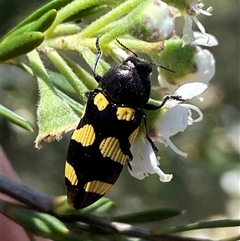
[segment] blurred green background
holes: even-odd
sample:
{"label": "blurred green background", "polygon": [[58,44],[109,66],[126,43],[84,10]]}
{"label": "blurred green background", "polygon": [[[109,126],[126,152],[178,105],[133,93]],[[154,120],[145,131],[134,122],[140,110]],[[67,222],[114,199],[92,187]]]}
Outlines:
{"label": "blurred green background", "polygon": [[[179,133],[176,137],[172,138],[174,143],[183,151],[188,153],[188,158],[182,158],[169,148],[159,146],[162,169],[167,173],[173,173],[174,177],[170,183],[161,183],[155,174],[141,181],[132,178],[125,167],[119,179],[107,196],[118,204],[113,213],[125,213],[158,207],[172,207],[186,210],[185,215],[175,221],[178,223],[206,219],[214,215],[224,215],[230,218],[239,218],[240,208],[239,204],[240,160],[240,97],[239,46],[240,42],[239,1],[230,0],[226,1],[210,0],[205,2],[206,7],[213,6],[213,17],[202,16],[198,17],[208,32],[216,36],[219,42],[218,46],[208,49],[214,54],[216,61],[216,73],[210,84],[210,88],[204,95],[206,100],[200,107],[204,114],[204,118],[202,122],[190,126],[184,133]],[[66,193],[64,182],[64,165],[66,153],[71,133],[65,135],[61,141],[48,144],[44,142],[41,150],[34,149],[34,141],[37,135],[36,116],[36,108],[38,100],[38,94],[36,81],[22,70],[12,66],[0,65],[1,104],[21,115],[35,125],[35,132],[31,133],[19,128],[2,118],[0,122],[1,137],[0,142],[13,166],[23,183],[52,195],[62,195]],[[1,36],[13,26],[39,6],[48,1],[26,1],[0,0],[0,32]],[[157,79],[153,74],[152,79]]]}

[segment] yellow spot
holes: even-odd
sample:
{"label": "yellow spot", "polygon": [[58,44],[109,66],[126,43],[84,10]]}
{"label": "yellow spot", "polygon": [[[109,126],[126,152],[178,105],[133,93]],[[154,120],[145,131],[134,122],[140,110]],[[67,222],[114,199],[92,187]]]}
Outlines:
{"label": "yellow spot", "polygon": [[76,129],[73,133],[72,137],[70,138],[80,143],[84,146],[84,147],[89,146],[93,144],[96,137],[93,126],[89,124],[87,124],[85,125],[79,129]]}
{"label": "yellow spot", "polygon": [[118,107],[117,109],[117,113],[116,113],[118,120],[123,120],[130,121],[134,119],[135,115],[135,110],[127,107]]}
{"label": "yellow spot", "polygon": [[75,172],[74,168],[66,161],[65,168],[65,177],[70,181],[72,185],[77,185],[78,183],[78,179]]}
{"label": "yellow spot", "polygon": [[109,103],[105,96],[101,93],[99,93],[95,96],[94,101],[94,103],[97,107],[99,111],[101,111],[105,109]]}
{"label": "yellow spot", "polygon": [[123,153],[120,147],[120,143],[119,143],[118,139],[117,139],[113,137],[109,137],[104,139],[103,140],[100,144],[99,148],[101,153],[103,156],[104,157],[108,157],[112,160],[118,162],[123,165],[124,165],[128,156]]}
{"label": "yellow spot", "polygon": [[91,192],[96,193],[100,195],[104,195],[109,189],[112,185],[112,184],[107,183],[95,180],[89,182],[84,185],[84,188],[86,192]]}
{"label": "yellow spot", "polygon": [[139,129],[139,127],[135,129],[129,137],[128,139],[130,144],[132,144],[136,137],[138,133]]}

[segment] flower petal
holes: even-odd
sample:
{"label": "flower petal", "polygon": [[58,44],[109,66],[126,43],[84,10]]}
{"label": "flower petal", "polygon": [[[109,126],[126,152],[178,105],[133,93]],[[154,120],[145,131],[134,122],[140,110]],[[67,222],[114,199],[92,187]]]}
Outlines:
{"label": "flower petal", "polygon": [[186,108],[180,105],[176,105],[165,111],[165,113],[161,116],[159,120],[156,124],[156,132],[159,134],[150,138],[154,140],[164,144],[170,147],[173,151],[182,156],[186,157],[188,155],[187,154],[181,151],[171,142],[170,137],[178,133],[178,132],[182,132],[187,128],[188,124],[188,117],[189,119],[188,112],[188,108]]}
{"label": "flower petal", "polygon": [[194,21],[201,32],[204,33],[206,32],[204,27],[201,23],[197,18],[196,16],[192,16],[193,21]]}
{"label": "flower petal", "polygon": [[172,175],[170,174],[166,174],[158,167],[159,163],[159,162],[153,150],[151,145],[147,139],[143,136],[140,136],[135,140],[131,147],[131,151],[133,154],[133,159],[130,163],[132,170],[128,168],[131,175],[138,179],[142,180],[150,174],[154,174],[155,172],[158,176],[159,174],[160,181],[164,182],[168,182],[172,179]]}
{"label": "flower petal", "polygon": [[191,43],[195,40],[194,35],[192,28],[192,18],[190,16],[186,15],[183,16],[184,18],[183,35],[182,39],[184,43],[184,45]]}
{"label": "flower petal", "polygon": [[[208,84],[208,83],[214,75],[215,73],[215,60],[211,52],[205,49],[200,49],[202,48],[198,47],[198,51],[195,57],[195,61],[197,68],[197,74],[193,74],[193,78],[192,82],[194,82],[194,77],[201,81],[202,82]],[[200,82],[200,81],[196,81],[195,79],[195,82]]]}
{"label": "flower petal", "polygon": [[180,105],[176,105],[165,111],[165,112],[160,118],[157,124],[156,123],[157,129],[158,134],[164,137],[169,137],[174,135],[178,133],[178,132],[182,132],[187,128],[188,124],[188,108],[183,107]]}
{"label": "flower petal", "polygon": [[[189,109],[188,121],[188,125],[192,125],[195,122],[200,122],[203,118],[203,114],[198,107],[194,106],[194,105],[182,103],[181,106]],[[192,117],[192,110],[196,112],[199,115],[198,118],[194,119]]]}
{"label": "flower petal", "polygon": [[201,82],[207,84],[208,84],[212,77],[214,76],[215,72],[215,60],[211,52],[205,49],[201,49],[201,48],[197,46],[196,49],[197,51],[194,57],[194,61],[195,69],[192,73],[190,73],[186,76],[185,76],[181,79],[175,80],[182,83],[197,82]]}
{"label": "flower petal", "polygon": [[196,45],[206,46],[210,47],[218,45],[218,43],[217,39],[213,35],[205,33],[201,33],[196,31],[194,33],[193,31],[195,41],[192,43]]}
{"label": "flower petal", "polygon": [[182,97],[182,98],[186,100],[188,99],[192,99],[192,98],[197,96],[203,93],[207,88],[208,87],[207,84],[202,83],[198,82],[193,82],[195,83],[188,83],[181,86],[177,89],[173,95],[177,95]]}

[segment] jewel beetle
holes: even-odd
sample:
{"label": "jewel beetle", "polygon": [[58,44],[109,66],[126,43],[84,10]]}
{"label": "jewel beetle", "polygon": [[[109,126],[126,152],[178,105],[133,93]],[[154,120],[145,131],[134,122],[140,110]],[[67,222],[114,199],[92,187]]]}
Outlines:
{"label": "jewel beetle", "polygon": [[[138,132],[142,120],[144,120],[146,132],[146,136],[154,149],[156,148],[147,133],[147,124],[145,116],[144,109],[157,109],[162,107],[169,98],[181,99],[167,95],[160,106],[154,106],[147,103],[149,99],[151,87],[150,76],[152,69],[151,63],[139,59],[137,55],[132,52],[134,56],[129,57],[120,65],[111,67],[103,76],[96,75],[96,67],[101,56],[101,50],[99,44],[99,38],[97,38],[96,45],[98,52],[93,70],[93,75],[99,84],[99,88],[86,93],[88,99],[86,104],[85,111],[77,127],[74,131],[72,135],[67,153],[65,168],[65,183],[67,187],[67,193],[68,203],[76,209],[80,209],[88,206],[96,201],[104,195],[112,186],[119,176],[126,161],[131,170],[131,161],[133,157],[130,148]],[[121,46],[128,50],[128,49],[118,41]]]}

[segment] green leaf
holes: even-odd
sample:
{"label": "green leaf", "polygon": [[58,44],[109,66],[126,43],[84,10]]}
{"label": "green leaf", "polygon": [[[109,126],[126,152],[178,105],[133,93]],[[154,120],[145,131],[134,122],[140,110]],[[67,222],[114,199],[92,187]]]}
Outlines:
{"label": "green leaf", "polygon": [[37,137],[35,141],[35,146],[40,149],[41,145],[41,141],[44,140],[48,142],[61,139],[63,134],[75,128],[80,118],[73,112],[71,108],[66,101],[59,96],[51,81],[47,72],[37,52],[38,51],[32,51],[27,55],[31,63],[34,76],[37,76],[40,98],[37,112],[38,120],[39,132]]}
{"label": "green leaf", "polygon": [[[104,27],[111,22],[112,22],[118,19],[124,15],[128,13],[135,8],[137,8],[135,7],[143,1],[141,0],[128,0],[130,1],[125,1],[120,5],[113,9],[103,16],[100,19],[93,22],[82,31],[81,35],[84,37],[90,37],[95,35],[97,31]],[[108,2],[112,2],[112,1],[108,1]],[[115,2],[117,3],[117,1],[114,1]]]}
{"label": "green leaf", "polygon": [[115,205],[110,199],[103,197],[99,200],[93,204],[83,209],[77,210],[70,206],[67,202],[67,196],[58,196],[60,197],[56,197],[53,201],[53,209],[56,214],[66,217],[71,217],[71,220],[77,220],[79,215],[82,216],[82,214],[89,213],[98,212],[104,212],[108,210],[114,206]]}
{"label": "green leaf", "polygon": [[82,213],[86,213],[99,212],[97,213],[101,212],[104,212],[110,209],[115,206],[115,203],[109,199],[105,197],[103,197],[91,205],[87,207],[82,209],[81,212]]}
{"label": "green leaf", "polygon": [[87,89],[92,90],[98,87],[99,84],[97,82],[94,78],[93,75],[88,73],[85,69],[80,66],[75,62],[69,58],[65,56],[61,55],[64,59],[68,65],[73,71],[81,81],[86,87]]}
{"label": "green leaf", "polygon": [[31,51],[40,45],[44,40],[44,35],[40,32],[26,32],[8,39],[7,41],[0,44],[0,61],[5,61],[10,59],[27,53]]}
{"label": "green leaf", "polygon": [[60,97],[65,100],[75,113],[79,114],[77,115],[81,117],[82,116],[84,112],[85,106],[82,105],[77,102],[71,98],[70,97],[59,90],[57,90],[57,92],[59,96]]}
{"label": "green leaf", "polygon": [[5,210],[5,214],[13,220],[15,221],[29,230],[30,230],[36,234],[40,234],[45,236],[46,237],[52,237],[56,233],[67,233],[68,231],[67,227],[59,220],[53,216],[48,214],[42,213],[25,207],[8,203],[6,203]]}
{"label": "green leaf", "polygon": [[228,219],[224,220],[222,220],[210,221],[200,222],[192,223],[180,226],[172,227],[165,229],[154,229],[150,232],[155,235],[159,235],[173,233],[187,231],[200,229],[215,228],[231,227],[235,227],[240,226],[240,220],[238,219],[234,220]]}
{"label": "green leaf", "polygon": [[34,31],[43,32],[49,28],[51,26],[55,19],[57,15],[57,12],[54,8],[46,13],[40,18],[39,19],[24,26],[18,29],[10,34],[5,38],[3,39],[3,43],[14,36],[20,35],[24,33],[25,32],[30,32]]}
{"label": "green leaf", "polygon": [[43,6],[34,12],[29,16],[26,18],[10,31],[2,38],[4,38],[9,35],[13,33],[13,32],[29,23],[36,21],[44,15],[44,14],[53,9],[59,10],[60,9],[69,3],[73,1],[71,0],[54,0],[52,1],[51,1],[47,4]]}
{"label": "green leaf", "polygon": [[53,33],[53,37],[62,36],[73,35],[78,33],[82,30],[81,29],[80,25],[78,25],[74,23],[63,23],[61,24],[60,24],[55,28]]}
{"label": "green leaf", "polygon": [[58,11],[58,15],[52,26],[46,32],[46,36],[47,36],[51,37],[55,28],[61,23],[62,23],[68,18],[78,12],[93,6],[106,4],[105,3],[105,0],[97,0],[99,1],[91,0],[86,0],[82,1],[74,0],[76,1],[71,1],[71,3],[70,3],[63,8]]}
{"label": "green leaf", "polygon": [[175,209],[163,208],[159,208],[161,209],[154,209],[146,211],[128,214],[119,216],[111,217],[111,219],[112,221],[128,223],[146,223],[160,221],[177,216],[183,213],[183,211]]}
{"label": "green leaf", "polygon": [[52,62],[55,66],[60,72],[69,82],[73,88],[76,92],[79,98],[82,103],[86,103],[87,99],[86,94],[85,94],[88,90],[84,85],[79,79],[78,77],[73,71],[67,63],[61,56],[58,52],[52,49],[51,51],[48,51],[47,55],[48,57]]}
{"label": "green leaf", "polygon": [[76,93],[76,92],[73,88],[69,83],[67,79],[61,74],[60,73],[49,70],[48,72],[50,80],[57,86],[65,92],[72,95],[77,96]]}
{"label": "green leaf", "polygon": [[22,226],[27,230],[37,235],[57,241],[78,241],[83,240],[79,236],[73,233],[67,228],[65,224],[55,217],[49,214],[39,212],[26,207],[24,207],[18,204],[14,204],[2,201],[0,202],[2,209],[1,207],[1,212],[6,216],[10,218]]}
{"label": "green leaf", "polygon": [[92,6],[85,9],[80,10],[80,11],[75,13],[63,21],[63,23],[68,22],[72,22],[83,19],[84,18],[88,17],[97,13],[98,13],[107,7],[106,5],[98,6],[98,5],[96,6]]}
{"label": "green leaf", "polygon": [[1,105],[0,106],[0,115],[6,118],[13,123],[27,130],[32,132],[34,131],[33,127],[31,123],[15,113],[7,108]]}
{"label": "green leaf", "polygon": [[64,196],[58,196],[53,199],[52,204],[52,208],[54,213],[58,215],[65,215],[70,213],[75,212],[75,209],[69,206],[67,202],[67,197],[66,195]]}

